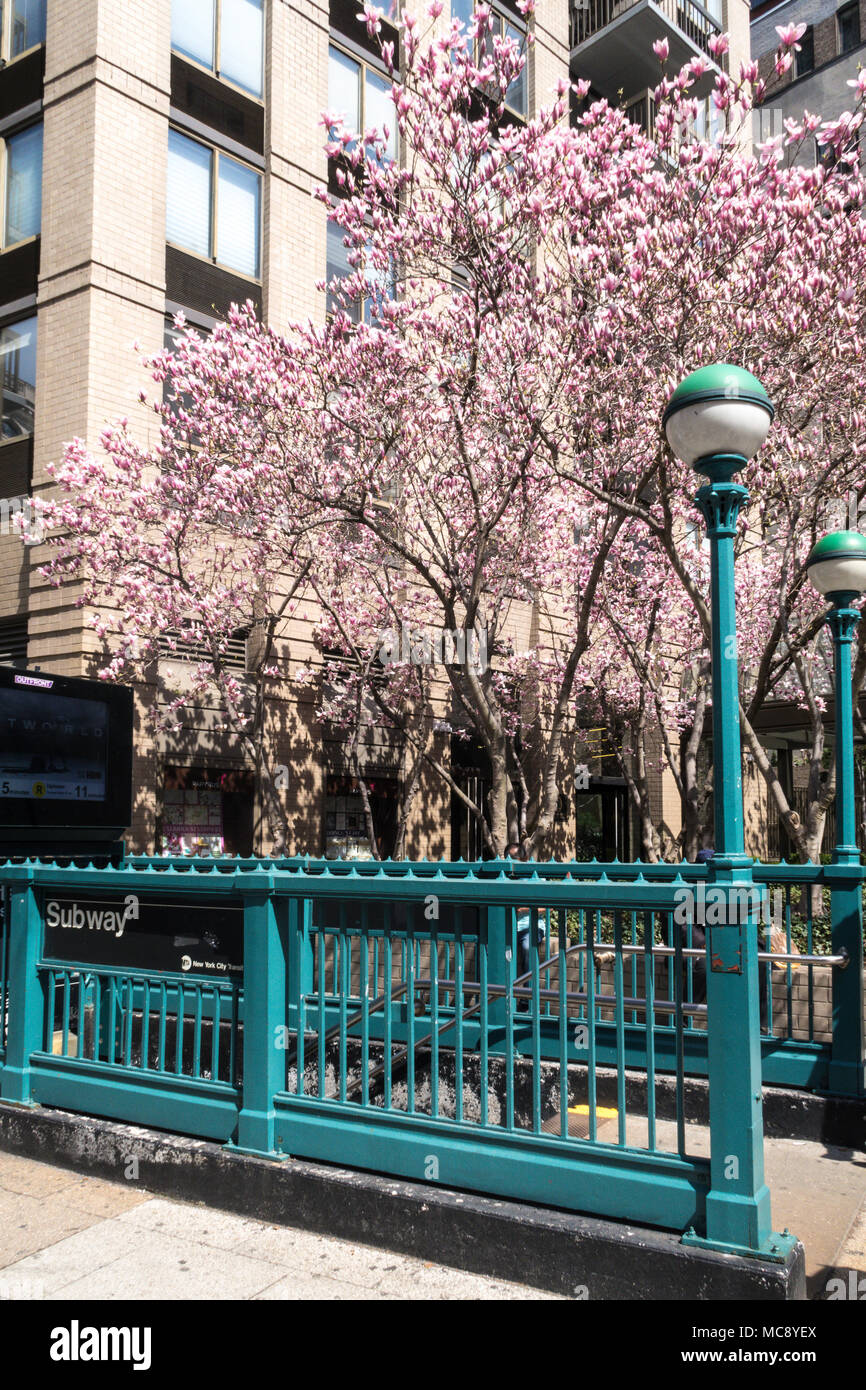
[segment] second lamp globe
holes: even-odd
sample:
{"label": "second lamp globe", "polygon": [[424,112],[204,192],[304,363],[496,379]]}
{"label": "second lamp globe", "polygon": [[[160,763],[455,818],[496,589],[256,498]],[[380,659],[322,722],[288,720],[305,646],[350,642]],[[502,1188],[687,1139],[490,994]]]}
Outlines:
{"label": "second lamp globe", "polygon": [[807,571],[811,582],[820,594],[829,596],[840,595],[850,601],[866,590],[866,537],[856,531],[848,530],[828,534],[817,542],[806,562]]}
{"label": "second lamp globe", "polygon": [[745,369],[730,364],[713,364],[696,370],[683,380],[674,392],[663,414],[663,423],[670,446],[676,456],[686,463],[699,469],[702,460],[722,455],[740,459],[744,463],[757,452],[767,435],[774,413],[772,403],[758,379]]}

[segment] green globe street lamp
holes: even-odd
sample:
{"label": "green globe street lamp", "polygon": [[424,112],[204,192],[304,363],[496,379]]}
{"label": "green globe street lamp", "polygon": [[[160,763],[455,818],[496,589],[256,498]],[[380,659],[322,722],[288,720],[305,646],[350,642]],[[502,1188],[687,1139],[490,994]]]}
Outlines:
{"label": "green globe street lamp", "polygon": [[834,973],[833,988],[834,1026],[828,1082],[831,1091],[863,1096],[866,1085],[864,1073],[864,1033],[860,993],[863,959],[860,853],[856,842],[851,648],[860,613],[853,605],[866,589],[866,537],[853,530],[830,533],[816,543],[806,563],[808,576],[817,591],[832,602],[826,618],[833,634],[835,691],[836,840],[832,867],[824,871],[831,879],[832,953],[847,952],[849,959],[846,970]]}
{"label": "green globe street lamp", "polygon": [[694,371],[676,388],[664,412],[663,423],[672,451],[683,461],[714,478],[726,472],[729,477],[757,453],[767,435],[775,411],[765,390],[757,378],[743,368],[727,364],[714,364]]}
{"label": "green globe street lamp", "polygon": [[734,577],[734,542],[739,513],[749,494],[745,488],[731,481],[733,474],[744,467],[765,440],[775,411],[761,383],[748,371],[732,365],[716,364],[694,371],[676,388],[663,414],[663,424],[673,453],[710,480],[697,493],[696,501],[704,518],[711,546],[711,584],[715,842],[716,857],[744,859],[741,756]]}
{"label": "green globe street lamp", "polygon": [[714,364],[695,371],[676,388],[663,414],[663,425],[673,453],[707,479],[695,499],[706,524],[711,550],[711,625],[715,839],[715,854],[709,865],[713,882],[724,890],[724,924],[707,927],[708,1064],[710,1077],[724,1079],[710,1085],[711,1183],[706,1200],[706,1236],[688,1234],[683,1241],[735,1252],[762,1251],[777,1259],[792,1249],[792,1238],[771,1233],[770,1197],[764,1178],[756,891],[744,842],[734,571],[734,544],[739,514],[749,495],[747,489],[731,479],[762,446],[775,412],[763,386],[751,373],[730,364]]}
{"label": "green globe street lamp", "polygon": [[866,537],[855,531],[841,531],[826,535],[815,545],[806,562],[808,577],[818,592],[829,599],[833,605],[826,617],[833,634],[835,687],[835,740],[837,828],[834,862],[860,864],[860,856],[856,843],[855,820],[851,649],[855,629],[860,616],[853,604],[866,589]]}

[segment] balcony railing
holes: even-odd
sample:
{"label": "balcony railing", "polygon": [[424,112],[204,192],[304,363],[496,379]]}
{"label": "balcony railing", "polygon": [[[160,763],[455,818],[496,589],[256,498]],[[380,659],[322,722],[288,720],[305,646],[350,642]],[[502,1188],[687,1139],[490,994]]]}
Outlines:
{"label": "balcony railing", "polygon": [[626,104],[625,114],[628,121],[639,126],[644,133],[653,138],[655,132],[656,104],[651,90],[647,89]]}
{"label": "balcony railing", "polygon": [[[647,8],[647,0],[577,0],[570,12],[570,46],[572,50],[630,11]],[[699,49],[708,55],[710,39],[721,32],[721,24],[695,0],[653,0],[653,7],[657,9]]]}

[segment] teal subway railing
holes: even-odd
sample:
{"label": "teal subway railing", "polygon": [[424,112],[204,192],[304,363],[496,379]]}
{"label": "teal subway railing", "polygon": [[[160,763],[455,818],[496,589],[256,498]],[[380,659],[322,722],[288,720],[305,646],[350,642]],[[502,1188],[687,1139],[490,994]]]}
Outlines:
{"label": "teal subway railing", "polygon": [[[736,1069],[744,1039],[721,1060],[706,1045],[714,1023],[706,1004],[705,973],[712,968],[694,906],[707,869],[688,865],[429,863],[346,864],[314,859],[214,861],[131,858],[115,869],[33,862],[0,864],[5,903],[0,969],[3,1038],[0,1096],[15,1103],[49,1105],[217,1140],[249,1153],[323,1160],[684,1231],[707,1237],[707,1197],[721,1180],[723,1155],[697,1151],[685,1079],[690,1072],[710,1076],[711,1132],[725,1102],[726,1069]],[[859,1030],[832,997],[848,945],[860,971],[847,878],[847,918],[838,924],[832,906],[840,875],[830,866],[758,866],[754,877],[778,892],[776,954],[765,952],[760,965],[765,1003],[755,1010],[767,1080],[826,1087],[829,1077],[862,1077],[862,986]],[[832,951],[810,951],[821,930],[824,890],[831,898]]]}
{"label": "teal subway railing", "polygon": [[[759,966],[761,1002],[759,1016],[764,1083],[856,1094],[862,1085],[864,996],[862,966],[862,918],[858,901],[866,868],[805,864],[754,864],[753,880],[766,894],[760,934],[766,948]],[[264,861],[289,873],[398,880],[410,873],[419,878],[441,875],[480,884],[502,875],[516,882],[533,878],[546,882],[595,882],[610,884],[644,881],[694,887],[711,882],[707,866],[684,863],[600,862],[553,861],[524,864],[512,860],[475,863],[436,861],[342,863],[309,857]],[[707,1075],[706,1027],[700,1014],[686,1016],[685,1072]],[[262,860],[165,860],[183,871],[199,874],[256,871]],[[632,1040],[627,1030],[628,1065],[644,1065],[641,1035]],[[626,950],[625,978],[634,980],[641,968],[634,950]],[[664,975],[668,991],[672,986],[673,962],[659,959],[656,971]],[[694,965],[686,955],[688,1002],[694,999]],[[852,964],[842,972],[834,964],[847,955]],[[541,1042],[545,1056],[551,1053],[546,1029]],[[613,965],[607,962],[604,979],[612,977]],[[659,1060],[665,1064],[671,1050],[665,1047]],[[130,863],[153,863],[145,858]]]}

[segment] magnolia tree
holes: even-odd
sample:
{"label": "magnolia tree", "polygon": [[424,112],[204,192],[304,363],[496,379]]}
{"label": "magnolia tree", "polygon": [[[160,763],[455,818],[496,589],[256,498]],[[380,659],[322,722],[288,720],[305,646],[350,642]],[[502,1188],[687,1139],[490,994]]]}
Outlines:
{"label": "magnolia tree", "polygon": [[[654,146],[602,103],[567,130],[557,106],[526,130],[501,129],[501,110],[473,111],[466,87],[506,90],[510,68],[475,70],[454,32],[421,53],[412,24],[405,35],[410,76],[397,97],[401,136],[411,155],[402,168],[381,165],[328,115],[347,200],[331,214],[345,230],[357,264],[357,277],[342,288],[348,305],[373,281],[399,276],[401,296],[379,306],[378,374],[358,373],[357,330],[348,330],[345,360],[336,358],[324,434],[344,449],[339,504],[372,534],[383,535],[366,502],[378,476],[414,483],[415,496],[396,522],[406,560],[422,581],[447,574],[442,616],[452,620],[461,600],[472,613],[479,594],[465,590],[491,552],[486,534],[473,537],[473,553],[451,568],[439,553],[473,513],[457,491],[458,515],[424,499],[418,528],[417,494],[436,479],[429,459],[436,445],[462,483],[470,464],[463,441],[477,439],[485,464],[503,454],[547,492],[547,468],[558,483],[556,502],[581,502],[578,538],[567,552],[545,516],[542,531],[559,542],[526,597],[562,617],[537,644],[531,680],[525,654],[501,651],[498,670],[519,675],[491,698],[461,700],[491,754],[493,781],[488,820],[500,848],[502,819],[533,849],[543,848],[552,820],[563,715],[574,698],[574,673],[599,622],[627,648],[637,683],[625,770],[643,815],[645,851],[652,852],[643,734],[651,727],[681,788],[689,851],[706,830],[707,788],[698,788],[697,757],[708,693],[706,558],[695,543],[694,478],[670,458],[657,424],[664,400],[682,372],[707,360],[743,360],[762,377],[778,406],[775,435],[750,475],[757,507],[743,516],[739,592],[762,617],[744,630],[743,663],[744,732],[787,829],[804,857],[815,856],[833,786],[823,767],[823,728],[810,648],[820,621],[820,603],[803,588],[802,562],[819,526],[821,496],[863,494],[858,419],[862,393],[862,187],[843,161],[863,119],[858,109],[834,122],[789,123],[785,139],[744,157],[738,130],[763,92],[754,67],[717,79],[714,100],[727,132],[714,146],[684,138],[693,110],[689,92],[707,65],[699,60],[659,87]],[[751,723],[767,700],[794,697],[804,703],[812,732],[809,814],[801,826]],[[622,564],[615,537],[625,515],[642,523],[652,539],[641,557],[650,591],[674,584],[681,592],[640,636],[647,598],[638,585],[617,622],[600,599],[593,556]],[[783,160],[815,132],[837,167],[792,171]],[[588,622],[569,626],[569,579],[583,564]],[[396,406],[378,433],[366,426],[365,458],[356,446],[379,398]],[[780,30],[779,70],[789,65],[799,29]],[[536,735],[529,764],[514,740],[529,725]],[[411,349],[436,337],[435,371]],[[687,676],[680,692],[671,689],[671,671]],[[489,538],[507,534],[505,511]],[[398,405],[397,380],[412,392]],[[459,697],[462,674],[448,674]],[[520,692],[507,709],[502,691]],[[567,553],[566,579],[555,563]],[[598,544],[600,526],[614,549]]]}
{"label": "magnolia tree", "polygon": [[[133,437],[125,420],[102,434],[102,454],[92,455],[79,440],[68,448],[58,476],[68,497],[45,506],[49,523],[63,530],[54,540],[57,554],[44,571],[56,585],[83,579],[79,603],[94,606],[92,622],[109,652],[100,674],[107,679],[128,679],[156,669],[159,657],[183,660],[183,676],[167,684],[163,675],[150,715],[158,729],[178,731],[195,726],[202,703],[219,710],[223,726],[240,742],[258,776],[269,837],[278,852],[284,846],[288,827],[274,763],[276,722],[287,678],[276,661],[277,643],[297,608],[310,569],[311,539],[319,519],[318,511],[296,501],[289,507],[272,432],[282,413],[277,365],[271,365],[272,397],[241,417],[228,403],[242,401],[246,384],[267,372],[268,344],[246,329],[248,315],[236,313],[204,344],[194,332],[180,334],[176,352],[154,361],[154,379],[168,387],[152,405],[161,420],[158,443],[148,449]],[[232,657],[232,637],[246,637],[247,671],[239,673]]]}
{"label": "magnolia tree", "polygon": [[[602,725],[628,790],[631,807],[640,830],[640,855],[645,859],[693,857],[699,847],[712,841],[712,768],[706,776],[699,760],[710,687],[710,662],[699,617],[691,601],[670,571],[663,551],[647,535],[643,522],[630,519],[620,535],[613,562],[607,566],[599,596],[595,639],[585,662],[583,708]],[[657,776],[670,775],[680,798],[682,830],[670,828],[658,814]]]}
{"label": "magnolia tree", "polygon": [[[393,841],[385,846],[393,858],[403,857],[410,814],[420,789],[424,759],[431,755],[431,741],[437,724],[431,694],[432,665],[424,643],[420,652],[413,650],[425,611],[422,594],[417,605],[410,605],[402,571],[384,546],[378,552],[347,527],[339,528],[342,548],[323,547],[310,571],[308,588],[316,602],[316,630],[320,646],[327,654],[326,679],[316,667],[300,668],[296,673],[297,683],[318,686],[320,718],[344,733],[348,761],[360,790],[367,838],[374,858],[381,858],[380,844],[386,844],[368,788],[368,740],[372,734],[389,740],[392,751],[404,759]],[[407,627],[411,617],[415,632]]]}
{"label": "magnolia tree", "polygon": [[[241,310],[209,341],[185,342],[179,362],[158,362],[193,399],[165,412],[160,447],[141,451],[123,430],[108,434],[98,459],[74,444],[58,476],[71,494],[56,516],[66,529],[51,574],[87,576],[87,599],[118,606],[122,657],[150,655],[165,588],[171,625],[193,618],[215,641],[260,612],[270,623],[300,599],[326,645],[341,651],[378,712],[404,739],[412,768],[426,762],[466,805],[494,853],[515,841],[536,855],[549,849],[572,736],[590,683],[612,727],[631,726],[622,746],[648,854],[662,851],[648,811],[649,758],[663,758],[678,774],[693,848],[701,821],[696,752],[707,698],[706,558],[696,537],[695,478],[670,455],[659,420],[677,380],[706,361],[735,360],[761,377],[778,410],[768,444],[744,475],[754,499],[742,522],[739,594],[751,617],[743,632],[744,729],[767,699],[793,695],[820,725],[822,690],[814,678],[820,606],[803,588],[800,566],[817,524],[818,482],[862,497],[863,188],[843,158],[859,129],[866,78],[858,81],[855,110],[828,124],[810,116],[752,155],[740,129],[763,94],[755,66],[716,75],[712,97],[724,129],[713,145],[692,138],[696,90],[713,76],[702,57],[659,83],[653,139],[605,102],[587,105],[588,83],[561,83],[549,106],[524,125],[510,121],[505,97],[525,58],[512,41],[494,37],[491,11],[479,5],[468,31],[440,25],[441,0],[432,0],[427,33],[411,14],[402,18],[400,65],[385,43],[401,157],[388,158],[391,130],[349,131],[336,111],[322,117],[340,199],[320,193],[347,246],[351,273],[328,287],[332,310],[325,324],[301,323],[282,339]],[[490,763],[490,795],[473,799],[428,735],[433,727],[479,739]],[[786,157],[816,133],[830,157],[815,169],[786,168]],[[790,831],[798,828],[769,763],[764,769]],[[796,48],[797,29],[781,31],[780,67]],[[226,699],[227,718],[250,731],[249,714]],[[281,520],[244,529],[251,511]],[[388,680],[373,674],[389,641]],[[260,686],[286,677],[263,663]],[[219,660],[201,665],[201,680],[219,674]],[[426,680],[399,666],[435,667]],[[378,12],[366,9],[367,29],[379,32]],[[584,107],[570,124],[571,98]],[[211,558],[219,535],[225,559]]]}

